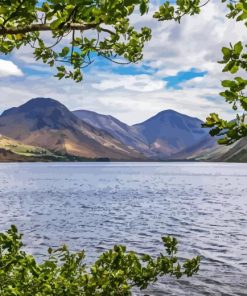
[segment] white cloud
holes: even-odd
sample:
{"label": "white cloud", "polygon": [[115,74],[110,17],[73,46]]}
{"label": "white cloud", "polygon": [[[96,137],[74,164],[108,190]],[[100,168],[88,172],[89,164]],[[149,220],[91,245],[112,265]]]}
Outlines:
{"label": "white cloud", "polygon": [[21,70],[11,61],[4,60],[0,59],[0,77],[17,76],[22,76],[23,74]]}
{"label": "white cloud", "polygon": [[[228,46],[230,42],[234,43],[240,40],[246,40],[246,29],[243,23],[227,19],[225,16],[227,12],[225,5],[218,1],[210,1],[202,10],[201,15],[187,16],[182,19],[181,24],[173,22],[152,22],[153,37],[151,41],[146,47],[144,51],[144,61],[151,66],[158,69],[157,75],[161,77],[172,76],[181,71],[188,71],[192,68],[208,72],[208,76],[214,77],[215,81],[220,82],[222,75],[221,68],[216,62],[222,59],[221,46]],[[135,18],[135,22],[140,26],[144,24],[141,18]],[[149,16],[150,20],[153,12],[158,7],[153,7]]]}
{"label": "white cloud", "polygon": [[[54,78],[35,74],[35,76],[11,78],[6,77],[4,81],[0,80],[1,102],[1,110],[18,105],[33,97],[41,96],[52,97],[59,100],[71,109],[87,109],[106,114],[110,114],[130,124],[142,121],[164,109],[174,109],[180,112],[203,119],[211,112],[217,112],[228,119],[232,117],[231,109],[218,94],[221,90],[220,81],[225,78],[221,70],[222,65],[216,62],[221,59],[221,47],[240,40],[245,40],[246,30],[243,24],[225,19],[226,12],[223,4],[215,0],[207,5],[199,16],[189,16],[184,18],[180,25],[172,22],[158,22],[152,19],[152,11],[157,8],[151,8],[150,14],[140,18],[135,16],[133,20],[137,26],[151,26],[153,30],[153,38],[144,51],[144,62],[136,65],[139,75],[123,75],[117,74],[116,65],[109,64],[109,67],[99,68],[92,65],[84,76],[85,78],[82,84],[76,84],[72,81],[68,80],[59,81]],[[179,71],[189,71],[192,67],[200,71],[207,71],[207,75],[189,80],[180,83],[181,89],[167,89],[163,77],[176,75]],[[25,66],[32,61],[31,67],[37,70],[41,65],[35,63],[29,49],[23,49],[22,54],[15,52],[13,61],[18,61],[18,65]],[[148,72],[141,73],[142,65],[147,65],[151,67]]]}
{"label": "white cloud", "polygon": [[[129,124],[137,123],[145,120],[162,110],[169,109],[173,109],[185,114],[204,119],[212,111],[218,112],[230,119],[232,114],[228,114],[226,106],[223,99],[219,98],[215,95],[219,92],[215,88],[199,87],[194,88],[190,87],[179,89],[158,89],[151,92],[144,92],[133,90],[120,88],[108,89],[99,91],[92,86],[95,82],[96,74],[100,77],[107,74],[105,73],[93,72],[86,76],[83,84],[76,84],[68,80],[57,81],[56,78],[27,77],[10,81],[0,82],[1,98],[1,111],[13,106],[17,106],[34,97],[40,96],[43,97],[50,97],[58,100],[67,106],[70,110],[81,109],[86,109],[105,114],[110,114]],[[114,82],[114,75],[111,73],[109,82]],[[11,82],[12,87],[6,87],[6,82],[8,86]]]}
{"label": "white cloud", "polygon": [[101,91],[110,90],[118,88],[140,92],[150,92],[163,89],[164,88],[166,84],[164,81],[153,78],[152,77],[151,75],[112,75],[108,74],[107,77],[103,78],[99,83],[93,83],[92,86],[97,89]]}

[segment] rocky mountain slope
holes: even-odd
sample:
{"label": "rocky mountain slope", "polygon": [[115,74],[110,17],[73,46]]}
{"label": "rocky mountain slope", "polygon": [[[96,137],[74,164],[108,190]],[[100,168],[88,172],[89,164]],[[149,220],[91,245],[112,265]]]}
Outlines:
{"label": "rocky mountain slope", "polygon": [[195,157],[199,154],[216,146],[215,139],[208,135],[208,130],[201,128],[202,121],[174,111],[170,110],[163,111],[142,123],[137,124],[133,126],[129,126],[126,124],[111,116],[108,116],[85,110],[80,110],[72,112],[79,118],[94,126],[107,132],[127,146],[132,147],[142,153],[147,157],[158,160],[171,159],[185,159]]}
{"label": "rocky mountain slope", "polygon": [[134,126],[142,136],[145,141],[149,146],[151,151],[156,154],[158,158],[163,159],[163,158],[172,159],[185,159],[191,155],[195,155],[203,150],[213,148],[216,144],[215,140],[208,134],[208,130],[201,127],[202,121],[196,118],[185,115],[172,110],[165,110],[143,122]]}
{"label": "rocky mountain slope", "polygon": [[0,116],[0,133],[4,135],[20,141],[26,144],[42,147],[56,153],[63,154],[74,155],[79,157],[92,158],[108,158],[122,160],[130,160],[139,159],[143,157],[140,153],[125,146],[109,134],[93,127],[87,123],[79,119],[63,105],[57,101],[47,98],[37,98],[29,101],[21,106],[7,110]]}
{"label": "rocky mountain slope", "polygon": [[201,128],[202,120],[185,115],[172,110],[166,110],[161,112],[141,123],[130,126],[111,116],[85,110],[70,111],[63,105],[55,100],[47,98],[35,98],[20,106],[6,110],[0,117],[0,148],[2,152],[2,158],[11,159],[21,160],[20,156],[43,159],[56,160],[121,160],[125,161],[146,160],[189,160],[212,161],[247,161],[247,137],[231,146],[218,146],[215,139],[210,136],[207,129]]}
{"label": "rocky mountain slope", "polygon": [[232,162],[247,162],[247,137],[246,137],[231,145],[227,146],[218,146],[196,157],[196,160],[203,161],[214,161],[225,162],[223,161]]}
{"label": "rocky mountain slope", "polygon": [[147,156],[147,157],[151,156],[149,146],[145,141],[142,136],[135,127],[127,125],[114,117],[110,115],[103,115],[95,112],[84,110],[77,110],[72,112],[80,119],[97,128],[107,132],[122,143],[128,147],[131,147]]}

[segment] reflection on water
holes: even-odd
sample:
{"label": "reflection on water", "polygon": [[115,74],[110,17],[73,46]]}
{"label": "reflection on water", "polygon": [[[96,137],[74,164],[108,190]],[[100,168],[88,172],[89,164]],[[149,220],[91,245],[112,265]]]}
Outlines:
{"label": "reflection on water", "polygon": [[[185,278],[178,281],[170,278],[163,279],[147,292],[152,295],[173,295],[247,295],[247,189],[247,164],[164,163],[122,163],[36,164],[0,164],[0,230],[5,230],[13,223],[25,234],[26,249],[41,259],[49,246],[56,246],[66,243],[73,250],[85,249],[89,263],[100,253],[116,244],[125,244],[130,249],[157,255],[162,249],[161,236],[172,235],[180,240],[180,254],[182,258],[198,255],[202,256],[201,269],[198,275],[192,278]],[[143,295],[137,291],[136,295]]]}

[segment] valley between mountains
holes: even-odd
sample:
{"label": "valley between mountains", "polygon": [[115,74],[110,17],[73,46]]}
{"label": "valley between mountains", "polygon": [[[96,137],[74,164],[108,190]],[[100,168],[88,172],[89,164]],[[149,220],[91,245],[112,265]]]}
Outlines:
{"label": "valley between mountains", "polygon": [[166,110],[161,112],[141,123],[130,126],[109,115],[104,115],[85,110],[70,111],[67,107],[55,100],[48,98],[35,98],[18,107],[14,107],[3,112],[0,118],[0,161],[4,162],[17,161],[173,161],[192,160],[215,161],[247,161],[247,140],[243,139],[232,146],[224,147],[218,146],[215,138],[210,137],[208,129],[201,128],[202,121],[198,118],[185,115],[172,110]]}

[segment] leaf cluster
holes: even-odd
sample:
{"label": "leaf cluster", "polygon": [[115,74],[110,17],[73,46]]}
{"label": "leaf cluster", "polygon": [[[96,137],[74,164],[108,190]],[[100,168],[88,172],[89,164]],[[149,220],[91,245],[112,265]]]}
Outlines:
{"label": "leaf cluster", "polygon": [[[151,38],[151,30],[145,26],[138,31],[130,24],[129,18],[133,13],[135,9],[139,9],[141,16],[148,11],[148,0],[64,0],[60,1],[56,0],[43,1],[41,6],[39,1],[31,0],[0,0],[0,53],[7,54],[11,53],[15,48],[19,48],[28,44],[33,47],[36,60],[41,60],[52,67],[57,63],[64,64],[68,64],[68,67],[58,68],[57,78],[71,78],[78,82],[82,80],[82,69],[91,64],[98,55],[114,61],[119,62],[119,58],[122,59],[121,63],[137,62],[143,58],[142,50],[146,41]],[[40,32],[49,31],[54,41],[54,44],[48,44],[47,38]]]}
{"label": "leaf cluster", "polygon": [[[242,114],[237,113],[235,120],[229,121],[221,119],[217,114],[213,113],[207,118],[204,127],[208,127],[212,128],[210,132],[211,135],[219,137],[219,144],[229,145],[246,136],[247,136],[246,111],[247,113],[247,96],[246,92],[247,84],[247,80],[239,76],[234,78],[231,80],[223,80],[222,85],[226,90],[221,92],[220,95],[224,98],[227,103],[229,103],[234,111],[242,111]],[[247,71],[247,53],[244,52],[244,48],[242,42],[240,41],[233,45],[231,43],[229,47],[222,47],[223,60],[218,63],[225,64],[222,72],[229,72],[234,75],[236,73],[240,70]]]}
{"label": "leaf cluster", "polygon": [[154,18],[158,19],[160,21],[174,20],[180,23],[181,20],[184,15],[192,15],[199,14],[201,10],[201,7],[205,5],[203,3],[202,5],[200,0],[177,0],[175,4],[175,6],[173,2],[167,1],[162,5],[160,6],[158,11],[154,13]]}
{"label": "leaf cluster", "polygon": [[77,296],[81,295],[90,296],[94,295],[117,296],[131,295],[131,291],[134,286],[144,290],[151,283],[156,282],[160,276],[168,275],[179,278],[185,275],[191,276],[198,272],[199,268],[200,257],[195,257],[180,264],[176,256],[177,250],[177,242],[175,238],[168,237],[162,239],[168,255],[160,254],[156,259],[147,254],[139,255],[134,252],[128,252],[124,246],[116,246],[112,249],[107,251],[100,256],[95,263],[89,267],[84,262],[85,255],[84,252],[71,253],[65,245],[55,250],[48,248],[48,259],[38,264],[34,257],[25,253],[22,249],[23,245],[21,241],[22,237],[18,232],[14,225],[5,233],[0,233],[0,295],[5,296]]}
{"label": "leaf cluster", "polygon": [[[231,80],[226,80],[222,81],[222,86],[227,89],[219,94],[224,98],[226,102],[230,104],[233,110],[237,112],[235,120],[229,121],[221,119],[216,113],[211,113],[208,117],[203,125],[203,127],[211,128],[210,135],[218,137],[218,144],[231,144],[244,137],[247,136],[247,126],[245,117],[247,109],[247,95],[246,93],[247,81],[244,77],[239,76],[234,78]],[[176,0],[176,2],[165,2],[153,16],[160,21],[174,20],[175,21],[180,22],[184,15],[190,15],[199,14],[202,7],[206,5],[209,1],[204,2],[196,0]],[[245,45],[240,41],[233,45],[230,42],[230,47],[222,47],[223,60],[218,63],[224,64],[223,72],[228,72],[233,75],[239,71],[246,72],[247,70],[247,54],[244,50]],[[231,1],[223,0],[221,2],[226,4],[228,11],[225,18],[234,19],[238,22],[243,21],[247,27],[247,4],[246,0]]]}
{"label": "leaf cluster", "polygon": [[[138,13],[142,15],[148,12],[150,0],[46,0],[41,2],[37,0],[0,0],[0,54],[9,54],[13,51],[29,44],[33,49],[35,58],[52,67],[56,67],[58,72],[55,76],[59,79],[70,78],[77,82],[83,80],[83,69],[93,63],[98,56],[119,64],[135,63],[143,59],[143,48],[145,44],[151,37],[151,28],[143,27],[138,30],[130,24],[130,17]],[[212,113],[207,119],[203,127],[212,127],[211,134],[218,137],[220,144],[231,144],[247,135],[247,127],[245,119],[247,101],[246,94],[246,79],[239,75],[231,80],[222,81],[222,86],[227,89],[219,94],[232,106],[233,110],[238,112],[234,121],[226,121]],[[158,11],[152,16],[159,21],[168,21],[172,20],[180,23],[185,15],[195,15],[200,13],[202,9],[210,0],[178,0],[174,1],[167,1],[159,7]],[[233,75],[240,71],[247,73],[247,54],[243,42],[239,41],[235,44],[222,48],[223,60],[219,62],[224,64],[223,72],[228,72]],[[247,27],[247,0],[220,0],[228,9],[226,18],[233,19],[238,22],[242,21]],[[49,39],[43,32],[48,31],[54,43],[50,44]]]}

